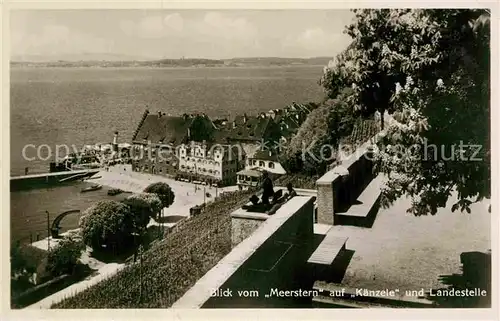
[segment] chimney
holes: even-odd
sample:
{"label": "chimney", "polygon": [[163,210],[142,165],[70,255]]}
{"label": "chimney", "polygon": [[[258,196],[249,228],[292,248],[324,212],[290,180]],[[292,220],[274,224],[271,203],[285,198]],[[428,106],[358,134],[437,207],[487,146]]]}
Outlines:
{"label": "chimney", "polygon": [[232,127],[233,129],[236,128],[236,123],[234,120],[232,123]]}
{"label": "chimney", "polygon": [[161,118],[162,114],[162,112],[160,111],[158,111],[158,118]]}
{"label": "chimney", "polygon": [[246,123],[248,119],[246,113],[243,115],[243,122]]}

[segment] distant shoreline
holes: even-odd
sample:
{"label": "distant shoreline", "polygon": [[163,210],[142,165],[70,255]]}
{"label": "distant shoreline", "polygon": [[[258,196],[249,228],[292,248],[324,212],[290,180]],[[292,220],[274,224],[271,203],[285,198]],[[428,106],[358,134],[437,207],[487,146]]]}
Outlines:
{"label": "distant shoreline", "polygon": [[250,67],[285,67],[308,66],[326,66],[331,59],[328,57],[306,58],[276,58],[271,57],[267,58],[237,58],[225,60],[195,59],[181,59],[143,60],[125,60],[121,61],[99,60],[70,60],[48,61],[11,61],[10,66],[14,68],[38,68],[42,67],[59,68],[227,68]]}
{"label": "distant shoreline", "polygon": [[257,69],[272,68],[301,67],[315,67],[322,68],[326,66],[322,64],[308,64],[298,65],[300,64],[292,65],[252,65],[230,66],[219,65],[209,66],[57,66],[35,65],[23,65],[19,64],[13,65],[11,64],[10,69],[69,69],[94,69],[98,70],[105,69],[109,70],[116,69],[162,69],[166,70],[173,69],[226,69],[253,68]]}

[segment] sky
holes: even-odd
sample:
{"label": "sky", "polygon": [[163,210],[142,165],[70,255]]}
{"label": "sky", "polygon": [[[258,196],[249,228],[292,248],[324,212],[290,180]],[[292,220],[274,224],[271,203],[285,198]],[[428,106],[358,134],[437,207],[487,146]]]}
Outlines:
{"label": "sky", "polygon": [[238,57],[310,57],[327,56],[332,57],[346,47],[350,38],[343,33],[344,27],[352,21],[353,14],[347,10],[221,10],[215,11],[195,10],[21,10],[11,11],[10,21],[11,39],[11,57],[33,56],[56,57],[85,54],[112,55],[119,55],[149,59],[172,58],[200,58],[223,59]]}

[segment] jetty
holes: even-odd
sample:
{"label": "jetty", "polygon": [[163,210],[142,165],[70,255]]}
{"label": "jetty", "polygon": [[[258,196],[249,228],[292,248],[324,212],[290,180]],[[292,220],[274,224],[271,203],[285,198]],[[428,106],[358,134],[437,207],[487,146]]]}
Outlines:
{"label": "jetty", "polygon": [[87,178],[92,176],[98,173],[100,169],[87,169],[83,170],[79,170],[67,171],[48,173],[34,174],[29,175],[15,176],[10,178],[10,190],[13,191],[35,188],[49,187],[70,182],[81,179]]}

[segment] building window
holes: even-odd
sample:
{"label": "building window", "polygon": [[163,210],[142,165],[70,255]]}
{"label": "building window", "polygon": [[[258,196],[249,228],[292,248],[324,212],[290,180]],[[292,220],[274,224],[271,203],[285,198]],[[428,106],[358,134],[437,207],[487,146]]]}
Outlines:
{"label": "building window", "polygon": [[259,161],[259,166],[261,167],[265,167],[265,165],[264,161]]}
{"label": "building window", "polygon": [[271,168],[275,168],[275,164],[273,162],[269,162],[268,167]]}

